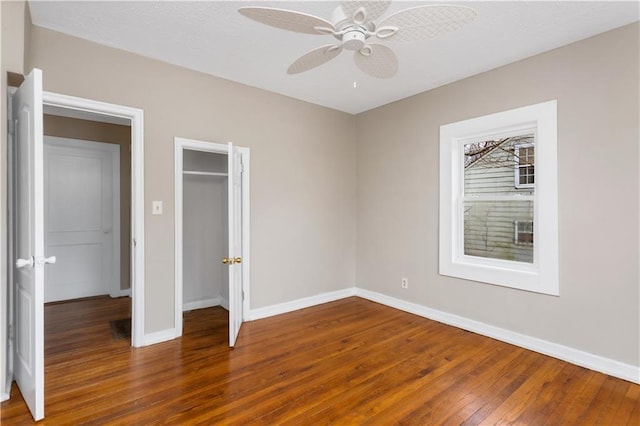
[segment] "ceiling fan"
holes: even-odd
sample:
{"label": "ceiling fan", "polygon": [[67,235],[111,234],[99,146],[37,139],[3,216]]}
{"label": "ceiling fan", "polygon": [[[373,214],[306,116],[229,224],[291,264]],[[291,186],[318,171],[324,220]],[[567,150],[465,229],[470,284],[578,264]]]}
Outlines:
{"label": "ceiling fan", "polygon": [[371,38],[392,42],[406,42],[432,38],[444,33],[456,30],[475,19],[476,13],[471,7],[452,5],[423,5],[402,10],[376,22],[387,10],[391,2],[383,0],[376,1],[344,0],[334,11],[331,21],[301,12],[269,7],[240,7],[239,12],[247,17],[267,25],[295,32],[311,34],[331,35],[337,39],[337,43],[325,45],[311,50],[291,64],[287,70],[287,74],[298,74],[319,66],[334,58],[344,50],[354,51],[354,63],[366,74],[379,78],[391,78],[397,73],[398,65],[396,56],[390,48],[382,44],[370,42]]}

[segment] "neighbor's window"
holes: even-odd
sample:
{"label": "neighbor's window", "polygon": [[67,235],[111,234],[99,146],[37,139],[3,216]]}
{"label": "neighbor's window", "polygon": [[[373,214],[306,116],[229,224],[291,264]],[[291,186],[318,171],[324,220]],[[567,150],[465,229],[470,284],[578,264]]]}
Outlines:
{"label": "neighbor's window", "polygon": [[544,103],[441,126],[440,160],[440,274],[550,294],[558,294],[557,230],[556,101]]}
{"label": "neighbor's window", "polygon": [[533,244],[533,221],[529,220],[521,221],[523,220],[515,220],[514,223],[514,244],[524,244],[528,245]]}
{"label": "neighbor's window", "polygon": [[514,148],[514,159],[516,160],[515,169],[515,186],[518,188],[522,188],[533,187],[535,183],[535,163],[534,146],[529,144],[525,145],[521,145]]}

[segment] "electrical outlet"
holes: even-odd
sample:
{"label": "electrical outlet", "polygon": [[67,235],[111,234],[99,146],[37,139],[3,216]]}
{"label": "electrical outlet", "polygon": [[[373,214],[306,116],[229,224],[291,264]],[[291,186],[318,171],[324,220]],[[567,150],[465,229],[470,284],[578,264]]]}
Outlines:
{"label": "electrical outlet", "polygon": [[405,289],[409,288],[408,287],[408,278],[404,278],[404,276],[401,280],[401,287]]}

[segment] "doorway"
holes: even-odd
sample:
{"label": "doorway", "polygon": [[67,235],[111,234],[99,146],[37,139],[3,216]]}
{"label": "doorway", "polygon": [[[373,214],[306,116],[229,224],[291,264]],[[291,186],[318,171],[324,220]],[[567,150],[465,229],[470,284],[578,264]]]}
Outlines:
{"label": "doorway", "polygon": [[183,154],[183,197],[183,311],[219,306],[229,311],[229,284],[226,266],[219,261],[228,253],[227,155],[221,153],[205,152],[184,149]]}
{"label": "doorway", "polygon": [[[121,174],[120,185],[121,200],[124,207],[120,212],[120,294],[113,288],[113,295],[127,295],[131,297],[131,345],[135,347],[145,346],[144,313],[144,173],[144,115],[142,110],[134,108],[81,98],[48,92],[42,92],[43,110],[47,115],[76,120],[75,125],[79,127],[78,121],[88,121],[106,125],[128,126],[129,130],[128,146],[120,146],[120,160],[121,170],[129,170],[128,177]],[[121,259],[124,255],[128,259]]]}
{"label": "doorway", "polygon": [[175,138],[175,257],[176,261],[175,290],[175,316],[176,336],[182,336],[183,311],[195,308],[220,305],[229,311],[229,346],[234,347],[242,323],[249,310],[249,240],[249,176],[250,150],[244,147],[179,138]]}

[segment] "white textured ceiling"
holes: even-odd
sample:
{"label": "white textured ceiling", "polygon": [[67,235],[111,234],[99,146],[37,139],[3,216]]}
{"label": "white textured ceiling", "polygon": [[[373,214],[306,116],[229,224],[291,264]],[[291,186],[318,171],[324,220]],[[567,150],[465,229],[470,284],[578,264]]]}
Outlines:
{"label": "white textured ceiling", "polygon": [[[322,66],[298,75],[289,75],[285,72],[290,64],[309,50],[334,41],[333,36],[300,34],[266,26],[240,15],[237,11],[239,7],[253,5],[278,7],[313,14],[330,20],[332,12],[341,3],[336,1],[210,1],[206,2],[168,1],[117,2],[111,1],[29,1],[33,24],[220,77],[350,113],[358,113],[485,71],[640,20],[638,1],[614,2],[543,1],[527,2],[449,2],[473,7],[478,13],[476,20],[458,31],[425,41],[404,43],[383,42],[396,52],[400,69],[394,78],[381,80],[365,75],[354,65],[352,56],[346,52]],[[441,4],[445,2],[394,1],[384,17],[395,11],[424,4]]]}

